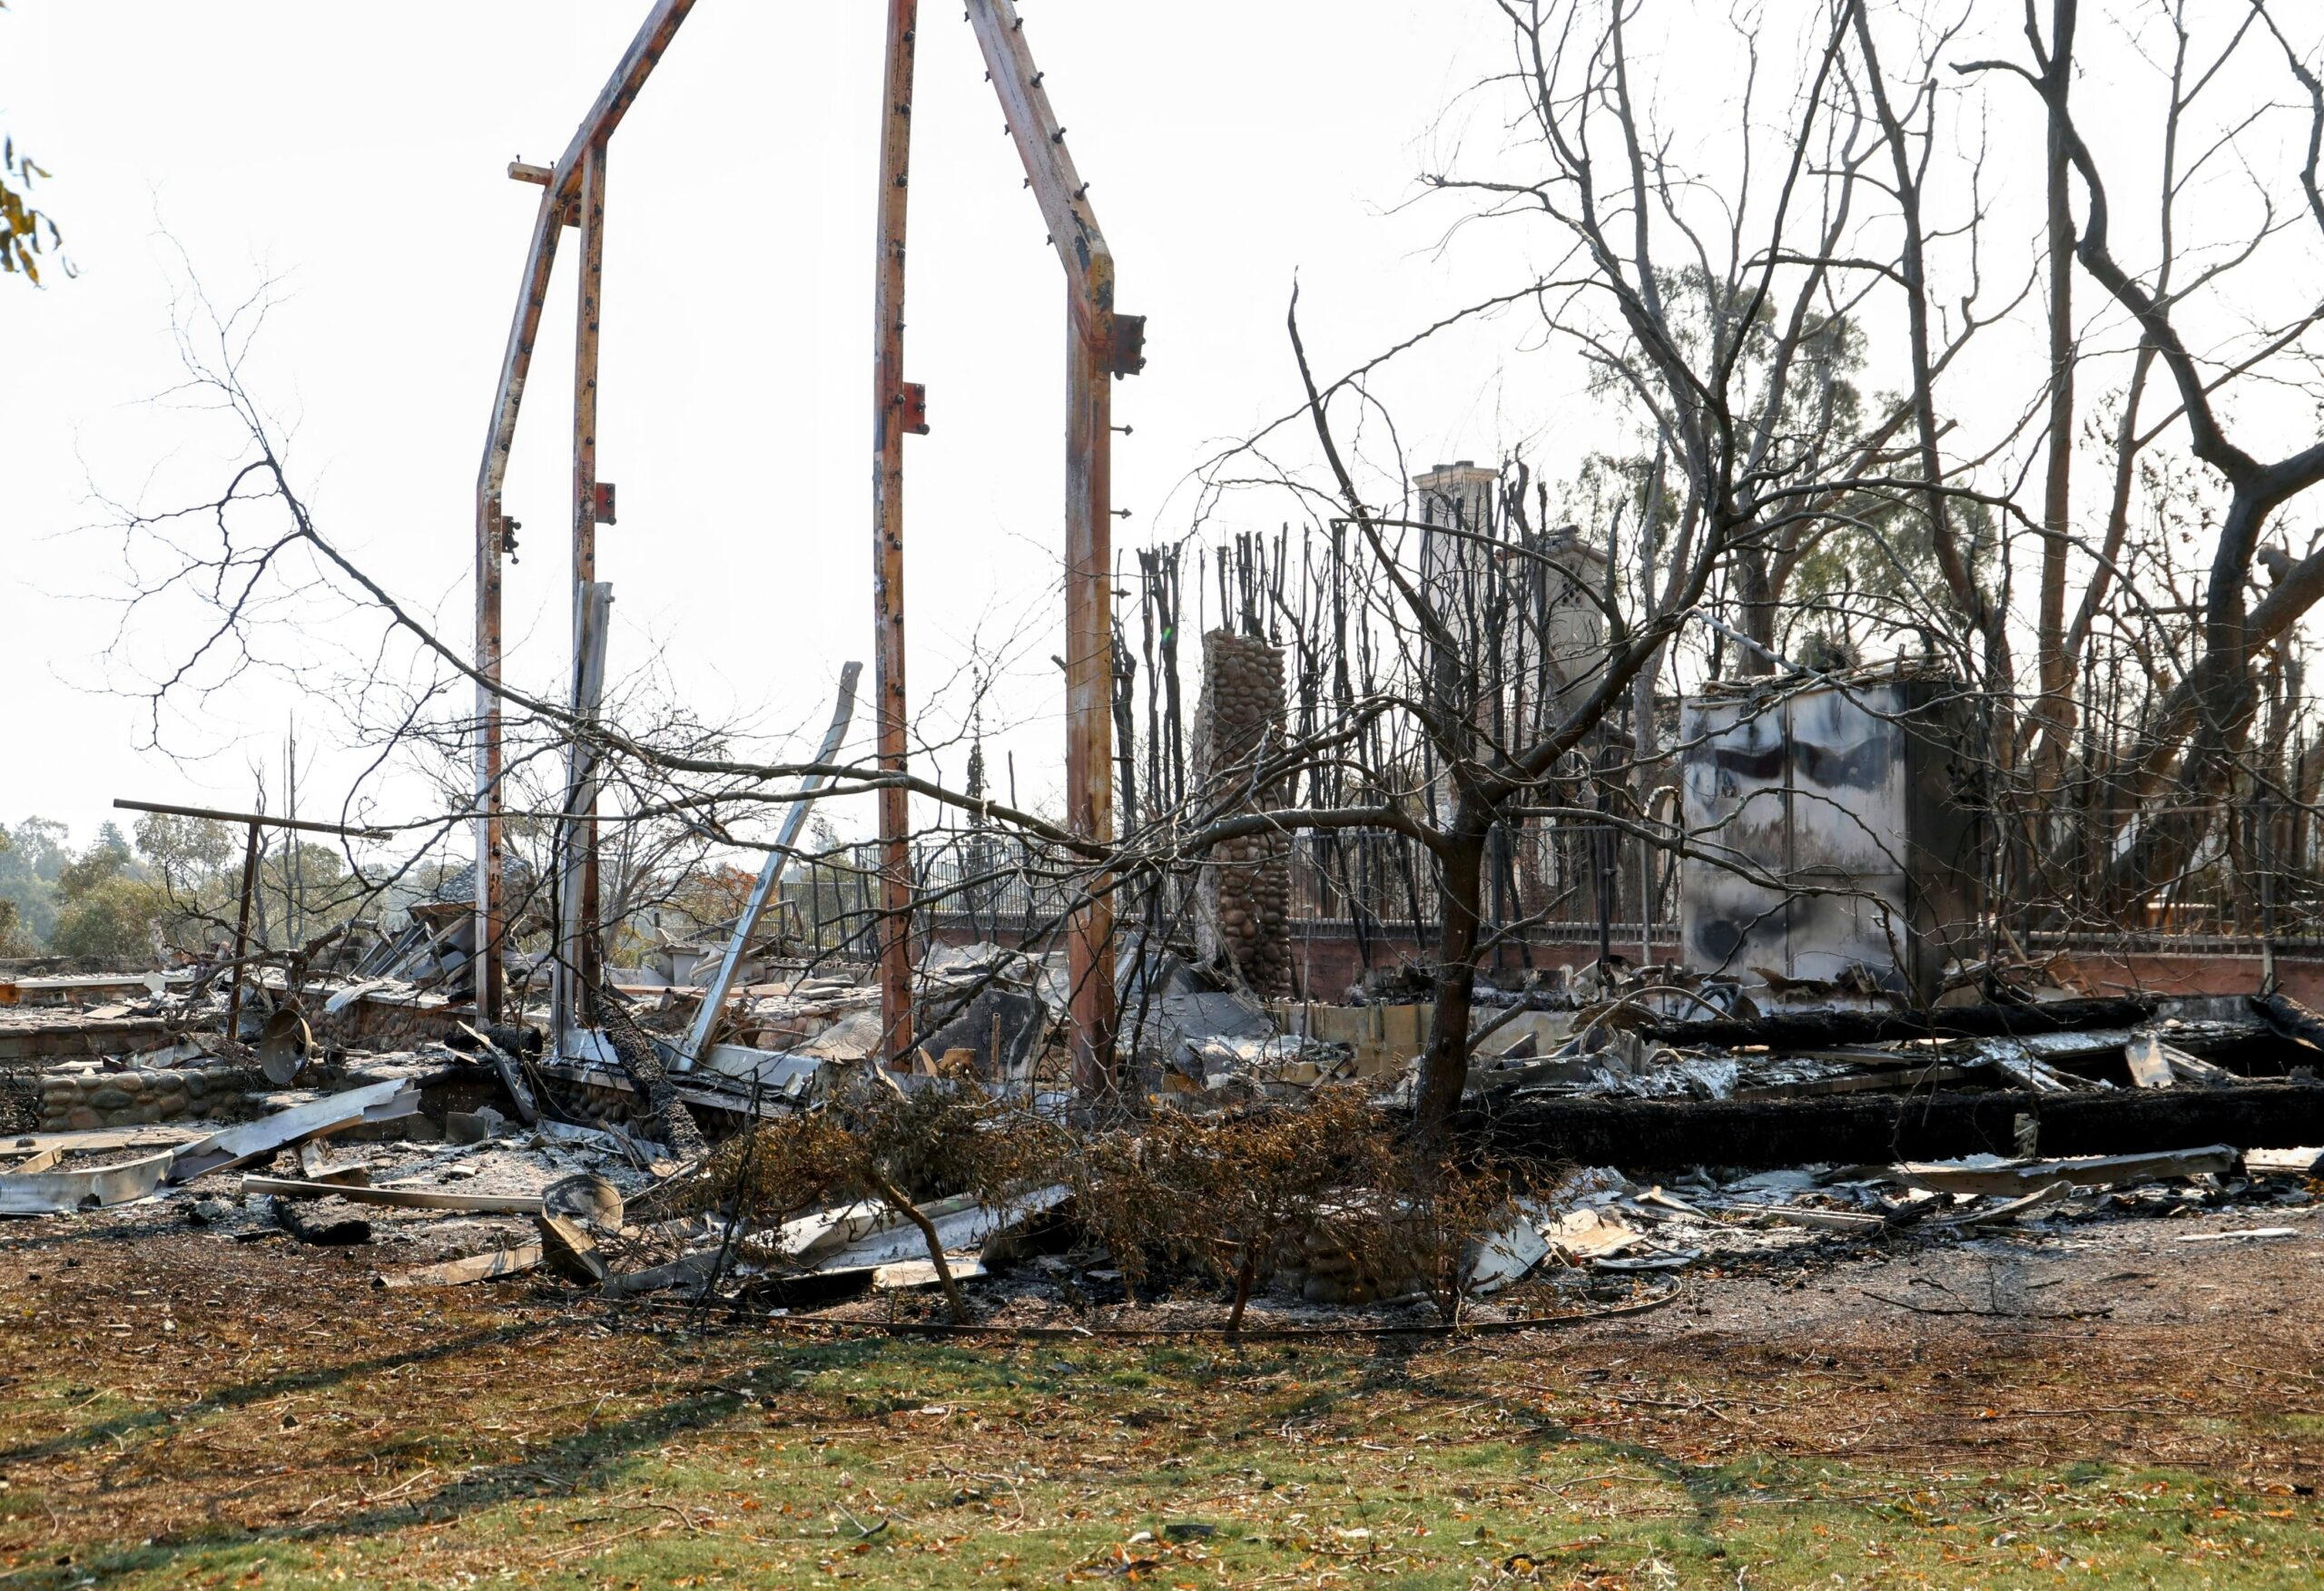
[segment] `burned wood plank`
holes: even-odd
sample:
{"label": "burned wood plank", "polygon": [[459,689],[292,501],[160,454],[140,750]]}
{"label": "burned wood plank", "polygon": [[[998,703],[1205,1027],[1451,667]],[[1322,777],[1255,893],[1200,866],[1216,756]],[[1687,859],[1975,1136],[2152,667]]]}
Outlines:
{"label": "burned wood plank", "polygon": [[460,1285],[524,1273],[537,1267],[543,1261],[543,1246],[537,1242],[468,1256],[457,1260],[383,1273],[375,1278],[375,1285],[393,1290]]}
{"label": "burned wood plank", "polygon": [[310,1142],[297,1146],[296,1156],[301,1176],[309,1182],[321,1183],[369,1185],[371,1164],[368,1162],[354,1162],[335,1165],[330,1164],[319,1143]]}
{"label": "burned wood plank", "polygon": [[2279,1036],[2324,1055],[2324,1016],[2299,1002],[2281,994],[2250,997],[2248,1003],[2255,1014]]}
{"label": "burned wood plank", "polygon": [[1520,1162],[1610,1164],[1635,1170],[1709,1165],[1759,1170],[1815,1164],[1939,1160],[1979,1153],[2014,1155],[2018,1116],[2035,1119],[2043,1148],[2063,1154],[2100,1154],[2231,1144],[2242,1148],[2286,1148],[2324,1143],[2324,1085],[2270,1081],[2191,1090],[2112,1090],[2056,1095],[1945,1092],[1917,1096],[1855,1095],[1776,1101],[1685,1101],[1525,1096],[1463,1109],[1454,1125],[1468,1145]]}
{"label": "burned wood plank", "polygon": [[545,1211],[535,1216],[543,1258],[549,1267],[572,1280],[593,1285],[603,1284],[608,1269],[593,1239],[577,1222]]}
{"label": "burned wood plank", "polygon": [[340,1197],[353,1203],[395,1207],[460,1211],[469,1213],[533,1215],[543,1212],[543,1200],[538,1196],[475,1193],[392,1186],[373,1187],[321,1183],[260,1175],[246,1175],[241,1185],[245,1196],[262,1195],[293,1199]]}
{"label": "burned wood plank", "polygon": [[606,1297],[619,1298],[674,1288],[692,1287],[698,1291],[708,1284],[729,1257],[722,1249],[706,1249],[669,1262],[641,1270],[607,1275],[600,1286]]}
{"label": "burned wood plank", "polygon": [[1885,1216],[1877,1213],[1773,1204],[1728,1203],[1715,1207],[1720,1214],[1729,1216],[1765,1216],[1782,1223],[1814,1230],[1850,1233],[1877,1231],[1888,1224]]}
{"label": "burned wood plank", "polygon": [[1662,1022],[1641,1030],[1641,1037],[1677,1046],[1792,1048],[1886,1042],[1921,1037],[2008,1037],[2136,1026],[2153,1016],[2154,1001],[2136,998],[2071,999],[2026,1007],[1977,1006],[1924,1012],[1879,1013],[1842,1011],[1799,1012],[1756,1018]]}
{"label": "burned wood plank", "polygon": [[1737,1088],[1730,1097],[1739,1100],[1791,1099],[1876,1091],[1906,1093],[1957,1084],[1974,1078],[1972,1069],[1936,1063],[1913,1069],[1894,1066],[1814,1080]]}
{"label": "burned wood plank", "polygon": [[340,1247],[368,1245],[372,1240],[372,1229],[369,1222],[357,1217],[345,1217],[336,1221],[310,1220],[300,1211],[295,1201],[279,1198],[269,1201],[276,1224],[298,1241],[313,1246]]}
{"label": "burned wood plank", "polygon": [[2057,1185],[2110,1186],[2200,1174],[2223,1175],[2234,1170],[2241,1152],[2231,1145],[2215,1144],[2196,1148],[2107,1156],[2073,1157],[1975,1166],[1905,1164],[1893,1167],[1889,1175],[1907,1185],[1942,1193],[2011,1197]]}
{"label": "burned wood plank", "polygon": [[2044,1207],[2067,1196],[2072,1192],[2073,1183],[2056,1182],[2004,1203],[1959,1214],[1935,1217],[1927,1223],[1933,1227],[1967,1228],[2004,1223]]}

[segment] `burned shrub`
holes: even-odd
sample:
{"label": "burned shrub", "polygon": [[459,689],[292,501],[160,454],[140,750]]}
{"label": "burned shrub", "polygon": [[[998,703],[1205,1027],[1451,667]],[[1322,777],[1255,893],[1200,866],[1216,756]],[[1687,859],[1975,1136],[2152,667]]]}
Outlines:
{"label": "burned shrub", "polygon": [[704,1166],[690,1205],[722,1210],[751,1228],[769,1229],[812,1209],[862,1199],[880,1200],[920,1230],[956,1321],[967,1317],[934,1226],[914,1205],[960,1193],[997,1205],[1048,1183],[1069,1187],[1083,1232],[1110,1252],[1135,1297],[1158,1270],[1199,1269],[1232,1292],[1228,1330],[1240,1330],[1253,1291],[1283,1271],[1302,1273],[1315,1301],[1358,1303],[1423,1291],[1449,1321],[1458,1318],[1470,1253],[1507,1196],[1502,1179],[1490,1172],[1438,1156],[1357,1087],[1324,1087],[1303,1101],[1203,1116],[1165,1111],[1127,1125],[1078,1132],[959,1078],[927,1079],[908,1094],[880,1074],[862,1073],[819,1109],[760,1125],[723,1145]]}
{"label": "burned shrub", "polygon": [[1128,1281],[1140,1282],[1155,1262],[1196,1262],[1234,1291],[1228,1330],[1239,1330],[1250,1294],[1276,1270],[1285,1244],[1338,1242],[1351,1248],[1369,1245],[1358,1233],[1381,1220],[1379,1191],[1391,1181],[1403,1142],[1394,1122],[1355,1088],[1322,1088],[1299,1106],[1265,1106],[1210,1117],[1162,1113],[1137,1126],[1100,1135],[1085,1145],[1073,1179],[1086,1226],[1110,1249]]}
{"label": "burned shrub", "polygon": [[1353,1232],[1358,1242],[1359,1275],[1397,1281],[1403,1290],[1424,1292],[1446,1325],[1457,1324],[1470,1291],[1472,1266],[1481,1245],[1511,1209],[1512,1186],[1507,1174],[1494,1165],[1428,1151],[1427,1145],[1416,1143],[1396,1158],[1381,1189],[1384,1219]]}
{"label": "burned shrub", "polygon": [[1056,1129],[964,1079],[931,1079],[908,1094],[883,1075],[862,1069],[820,1107],[755,1126],[722,1145],[705,1166],[691,1203],[697,1209],[721,1209],[750,1228],[768,1229],[813,1208],[864,1199],[879,1199],[920,1231],[953,1320],[964,1323],[969,1315],[935,1228],[915,1203],[945,1193],[965,1193],[996,1203],[1052,1177],[1065,1144]]}

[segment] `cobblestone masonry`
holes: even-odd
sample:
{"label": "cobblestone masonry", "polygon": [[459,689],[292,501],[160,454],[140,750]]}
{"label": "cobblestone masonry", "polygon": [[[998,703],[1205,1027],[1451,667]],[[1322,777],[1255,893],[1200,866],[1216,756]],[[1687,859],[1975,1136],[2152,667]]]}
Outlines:
{"label": "cobblestone masonry", "polygon": [[43,1074],[37,1082],[41,1131],[84,1131],[219,1115],[241,1105],[241,1095],[261,1084],[253,1070],[220,1065],[200,1067],[108,1072],[58,1069]]}
{"label": "cobblestone masonry", "polygon": [[[1256,810],[1281,804],[1285,792],[1279,783],[1253,788],[1251,778],[1257,762],[1283,747],[1285,720],[1283,653],[1263,641],[1218,629],[1205,635],[1202,685],[1195,719],[1191,771],[1206,809]],[[1229,960],[1252,989],[1265,996],[1287,998],[1294,991],[1287,918],[1290,893],[1289,843],[1285,835],[1268,832],[1230,840],[1215,849],[1199,876],[1196,938],[1205,956]]]}

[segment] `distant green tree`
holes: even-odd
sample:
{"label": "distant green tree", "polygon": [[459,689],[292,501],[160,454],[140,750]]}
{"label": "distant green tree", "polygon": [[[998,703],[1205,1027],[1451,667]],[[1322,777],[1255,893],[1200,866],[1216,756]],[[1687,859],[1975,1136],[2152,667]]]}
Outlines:
{"label": "distant green tree", "polygon": [[28,865],[41,879],[54,884],[72,855],[67,846],[69,829],[63,821],[36,816],[21,820],[10,833],[16,848],[25,854]]}
{"label": "distant green tree", "polygon": [[[51,251],[67,278],[75,273],[72,263],[61,252],[61,233],[52,217],[33,204],[28,196],[37,182],[50,174],[28,157],[18,154],[12,138],[0,137],[0,273],[22,273],[32,285],[40,285],[39,255]],[[0,0],[0,10],[5,10],[5,0]]]}
{"label": "distant green tree", "polygon": [[38,954],[54,925],[58,907],[55,881],[72,857],[64,846],[66,826],[54,820],[35,817],[23,820],[3,837],[7,842],[0,847],[0,896],[11,908],[16,936],[25,948],[19,954]]}
{"label": "distant green tree", "polygon": [[139,870],[128,843],[115,825],[108,822],[102,826],[98,836],[83,853],[61,869],[56,881],[59,896],[69,903],[110,879]]}
{"label": "distant green tree", "polygon": [[213,880],[238,859],[241,838],[233,826],[214,820],[148,813],[138,820],[134,827],[135,850],[163,880],[177,889],[192,892]]}
{"label": "distant green tree", "polygon": [[106,822],[94,841],[61,869],[55,885],[59,904],[54,925],[48,936],[49,947],[55,954],[113,958],[143,958],[153,951],[153,929],[171,912],[168,893],[136,860],[128,842],[114,824]]}
{"label": "distant green tree", "polygon": [[212,820],[150,813],[139,819],[134,829],[135,848],[151,879],[167,901],[160,926],[166,942],[174,949],[192,956],[201,954],[231,919],[237,897],[243,836],[233,826]]}
{"label": "distant green tree", "polygon": [[62,905],[48,946],[54,954],[119,959],[147,957],[153,951],[153,930],[168,908],[167,899],[153,882],[116,873],[103,876]]}
{"label": "distant green tree", "polygon": [[[25,928],[17,902],[0,893],[0,957],[19,957],[34,954],[37,948]],[[5,830],[0,830],[0,873],[5,873],[6,862],[15,859],[16,854]]]}

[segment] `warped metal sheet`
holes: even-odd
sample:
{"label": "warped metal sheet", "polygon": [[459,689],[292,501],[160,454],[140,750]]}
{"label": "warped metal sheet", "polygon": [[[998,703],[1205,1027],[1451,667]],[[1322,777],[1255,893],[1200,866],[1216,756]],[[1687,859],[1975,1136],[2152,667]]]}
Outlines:
{"label": "warped metal sheet", "polygon": [[232,1126],[176,1151],[167,1176],[172,1183],[182,1183],[213,1171],[231,1168],[310,1139],[363,1125],[393,1120],[417,1114],[420,1105],[418,1085],[399,1080],[389,1080],[304,1103],[253,1122]]}
{"label": "warped metal sheet", "polygon": [[0,1215],[38,1215],[107,1207],[152,1196],[159,1189],[177,1151],[164,1150],[137,1160],[82,1170],[61,1170],[0,1175]]}

